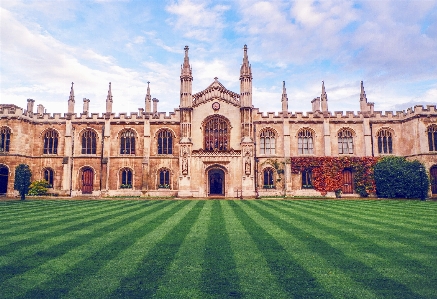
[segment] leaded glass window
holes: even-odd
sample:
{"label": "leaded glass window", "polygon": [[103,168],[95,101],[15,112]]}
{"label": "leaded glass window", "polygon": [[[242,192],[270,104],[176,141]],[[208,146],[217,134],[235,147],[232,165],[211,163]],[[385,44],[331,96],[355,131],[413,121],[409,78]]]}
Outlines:
{"label": "leaded glass window", "polygon": [[353,154],[354,149],[353,146],[353,134],[351,130],[347,129],[341,129],[338,133],[338,150],[339,154]]}
{"label": "leaded glass window", "polygon": [[300,130],[298,134],[298,153],[301,154],[313,154],[313,134],[311,130],[307,128],[303,128],[305,129]]}
{"label": "leaded glass window", "polygon": [[121,134],[120,143],[120,154],[135,154],[135,134],[133,130],[126,130]]}
{"label": "leaded glass window", "polygon": [[388,129],[382,129],[378,131],[378,153],[381,154],[392,154],[392,134],[390,130]]}
{"label": "leaded glass window", "polygon": [[271,129],[265,129],[261,131],[260,136],[260,154],[275,154],[276,142],[275,136],[275,132]]}
{"label": "leaded glass window", "polygon": [[82,137],[82,154],[96,154],[97,138],[97,134],[92,130],[87,130],[83,132]]}
{"label": "leaded glass window", "polygon": [[216,150],[219,151],[228,151],[229,133],[228,124],[226,120],[222,117],[218,116],[213,116],[205,123],[204,130],[204,146],[205,150],[212,151]]}
{"label": "leaded glass window", "polygon": [[44,135],[44,143],[43,154],[57,154],[58,142],[58,133],[54,130],[48,130]]}

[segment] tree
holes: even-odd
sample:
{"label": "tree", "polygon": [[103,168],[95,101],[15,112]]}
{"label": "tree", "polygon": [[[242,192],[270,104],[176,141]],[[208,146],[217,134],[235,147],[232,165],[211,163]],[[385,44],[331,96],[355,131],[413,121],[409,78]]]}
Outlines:
{"label": "tree", "polygon": [[21,197],[21,200],[25,200],[25,196],[28,192],[31,181],[30,182],[32,174],[30,170],[28,165],[24,164],[20,164],[16,167],[15,172],[14,189],[18,191]]}
{"label": "tree", "polygon": [[426,198],[429,186],[429,179],[427,175],[425,167],[418,161],[408,161],[403,157],[389,156],[383,158],[375,165],[374,172],[377,194],[379,197],[402,198],[419,198],[423,200]]}

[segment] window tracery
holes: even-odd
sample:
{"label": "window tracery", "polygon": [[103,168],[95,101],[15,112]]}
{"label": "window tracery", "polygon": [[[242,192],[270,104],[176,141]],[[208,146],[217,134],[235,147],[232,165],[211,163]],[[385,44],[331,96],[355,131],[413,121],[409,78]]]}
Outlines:
{"label": "window tracery", "polygon": [[338,150],[339,154],[353,154],[354,149],[353,140],[353,132],[349,129],[343,128],[345,129],[341,129],[338,133]]}
{"label": "window tracery", "polygon": [[260,136],[260,154],[275,154],[276,143],[275,132],[270,128],[266,128],[261,131]]}
{"label": "window tracery", "polygon": [[97,134],[92,130],[85,130],[82,134],[82,154],[96,154],[97,136]]}
{"label": "window tracery", "polygon": [[378,137],[378,153],[381,154],[392,154],[392,135],[391,131],[387,128],[382,128],[384,129],[379,130],[377,135]]}
{"label": "window tracery", "polygon": [[130,155],[131,154],[135,154],[135,134],[133,130],[128,129],[124,131],[121,135],[120,142],[120,154]]}
{"label": "window tracery", "polygon": [[301,154],[313,154],[313,133],[311,129],[307,128],[302,128],[298,133],[298,153]]}
{"label": "window tracery", "polygon": [[47,131],[46,132],[44,135],[44,141],[43,154],[57,154],[58,142],[58,132],[52,129]]}
{"label": "window tracery", "polygon": [[226,151],[230,148],[228,147],[229,143],[229,133],[228,122],[222,117],[215,115],[207,120],[204,126],[204,146],[205,150],[210,151]]}
{"label": "window tracery", "polygon": [[6,127],[2,127],[0,130],[0,152],[9,152],[10,148],[10,137],[11,133],[10,129]]}

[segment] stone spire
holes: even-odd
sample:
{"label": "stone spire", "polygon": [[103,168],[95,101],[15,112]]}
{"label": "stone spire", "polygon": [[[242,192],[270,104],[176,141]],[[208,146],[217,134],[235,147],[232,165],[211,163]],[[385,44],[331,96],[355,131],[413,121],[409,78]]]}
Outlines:
{"label": "stone spire", "polygon": [[251,66],[249,63],[247,52],[247,45],[244,45],[244,50],[243,63],[240,70],[240,95],[241,107],[252,107],[252,77]]}
{"label": "stone spire", "polygon": [[72,81],[71,85],[70,96],[69,95],[68,106],[68,112],[69,114],[73,114],[74,112],[74,107],[75,101],[74,96],[75,98],[74,94],[74,90],[73,86],[74,84]]}
{"label": "stone spire", "polygon": [[112,113],[112,108],[113,98],[111,88],[111,82],[109,82],[109,86],[108,93],[106,101],[106,113]]}
{"label": "stone spire", "polygon": [[281,98],[282,106],[282,110],[283,114],[287,114],[288,110],[288,99],[286,91],[285,82],[284,80],[283,83],[282,100]]}
{"label": "stone spire", "polygon": [[322,85],[321,102],[321,106],[322,112],[327,112],[328,110],[328,99],[327,94],[325,90],[324,81],[322,81]]}
{"label": "stone spire", "polygon": [[192,69],[189,63],[189,59],[188,54],[189,47],[185,46],[184,50],[185,50],[184,62],[182,66],[181,67],[181,77],[180,75],[181,83],[181,87],[180,94],[181,92],[180,103],[180,107],[183,108],[188,108],[192,107],[192,83],[193,79],[192,74]]}
{"label": "stone spire", "polygon": [[150,82],[148,80],[147,85],[148,83],[147,90],[147,91],[145,99],[145,112],[149,112],[150,114],[151,110],[151,101],[150,86],[149,87]]}
{"label": "stone spire", "polygon": [[360,110],[363,111],[367,111],[367,100],[366,93],[365,93],[363,81],[361,81],[361,85],[360,100]]}
{"label": "stone spire", "polygon": [[373,113],[374,105],[374,103],[370,103],[367,101],[367,97],[365,92],[364,87],[363,81],[361,81],[361,85],[360,100],[360,108],[361,112],[369,112]]}

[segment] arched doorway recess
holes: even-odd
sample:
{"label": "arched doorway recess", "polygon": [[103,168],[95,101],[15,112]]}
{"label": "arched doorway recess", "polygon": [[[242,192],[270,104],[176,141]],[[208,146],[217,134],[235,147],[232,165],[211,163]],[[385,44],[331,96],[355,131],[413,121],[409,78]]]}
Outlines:
{"label": "arched doorway recess", "polygon": [[222,169],[218,168],[213,168],[208,171],[208,184],[209,196],[224,196],[225,194],[225,173]]}
{"label": "arched doorway recess", "polygon": [[0,195],[4,195],[7,193],[8,179],[9,173],[9,169],[4,165],[0,165]]}
{"label": "arched doorway recess", "polygon": [[432,194],[432,196],[437,196],[437,165],[435,165],[430,168],[431,190]]}

